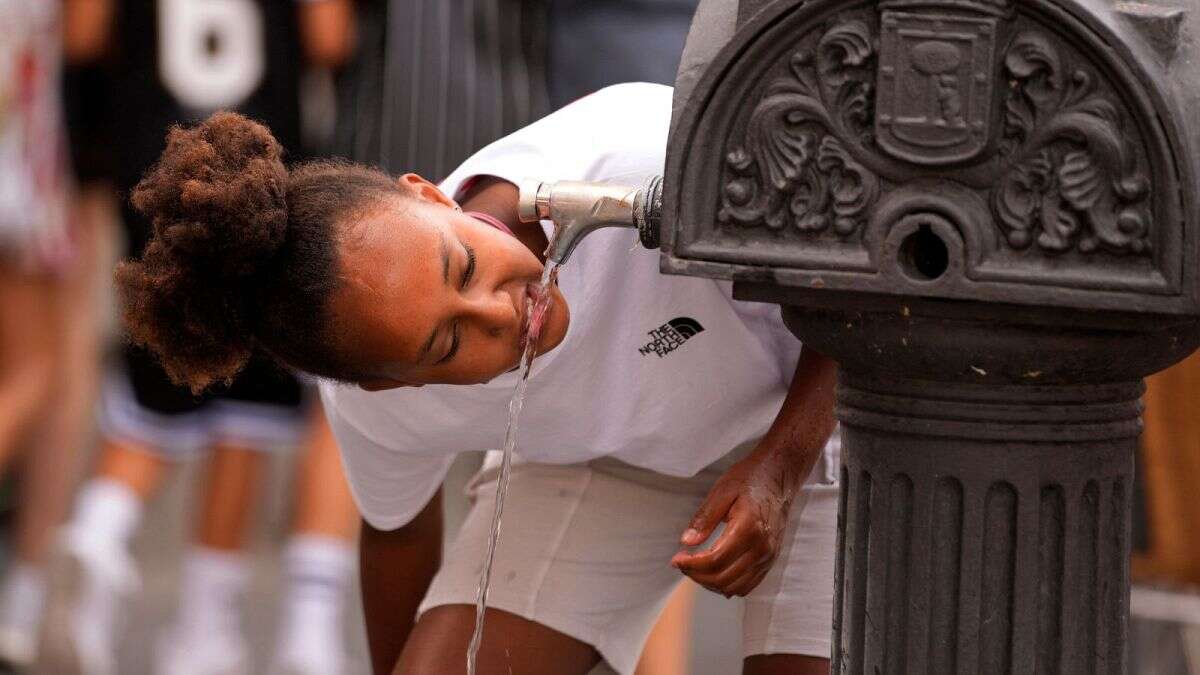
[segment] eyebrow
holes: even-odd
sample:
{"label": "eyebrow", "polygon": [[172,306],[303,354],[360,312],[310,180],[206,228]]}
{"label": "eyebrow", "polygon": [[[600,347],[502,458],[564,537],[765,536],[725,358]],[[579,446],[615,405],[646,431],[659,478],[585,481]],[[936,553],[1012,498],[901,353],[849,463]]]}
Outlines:
{"label": "eyebrow", "polygon": [[440,231],[438,233],[442,263],[444,283],[449,284],[449,280],[451,260],[450,248],[449,243],[444,233]]}
{"label": "eyebrow", "polygon": [[[438,233],[443,276],[444,283],[448,285],[449,281],[451,261],[451,255],[449,243],[444,233],[440,231]],[[427,358],[435,340],[438,334],[439,326],[435,326],[433,330],[419,351],[417,357],[417,361],[423,361]]]}

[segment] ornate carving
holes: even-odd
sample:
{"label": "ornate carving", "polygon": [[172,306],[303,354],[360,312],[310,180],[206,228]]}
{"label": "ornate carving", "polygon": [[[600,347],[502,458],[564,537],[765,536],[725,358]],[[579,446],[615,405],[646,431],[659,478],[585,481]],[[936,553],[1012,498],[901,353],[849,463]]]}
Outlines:
{"label": "ornate carving", "polygon": [[995,99],[994,68],[998,19],[990,16],[885,11],[882,16],[878,103],[875,123],[878,147],[893,156],[916,164],[942,165],[969,160],[980,155],[987,147],[991,131],[990,124]]}
{"label": "ornate carving", "polygon": [[[1042,32],[1020,31],[1003,50],[995,46],[1004,12],[983,12],[984,0],[942,1],[948,6],[939,12],[918,9],[935,3],[889,4],[880,17],[880,53],[875,52],[876,39],[866,20],[842,19],[790,57],[788,73],[771,82],[749,116],[741,144],[730,144],[719,221],[743,226],[794,227],[806,233],[832,232],[845,239],[860,231],[881,190],[877,169],[893,180],[905,180],[910,171],[889,164],[885,154],[928,168],[999,154],[1000,178],[988,197],[1007,245],[1019,250],[1034,246],[1048,254],[1097,251],[1144,256],[1152,254],[1149,179],[1139,164],[1137,145],[1127,137],[1123,113],[1111,96],[1099,91],[1093,70],[1068,67],[1064,54]],[[994,62],[1000,58],[1008,81],[998,142],[990,140],[992,112],[1001,103],[994,90]],[[1010,6],[1000,1],[990,4],[999,11]]]}
{"label": "ornate carving", "polygon": [[1114,103],[1097,93],[1093,74],[1077,68],[1068,76],[1063,57],[1044,34],[1024,31],[1013,40],[1005,56],[1004,67],[1012,82],[1005,104],[1001,153],[1009,159],[1009,167],[993,193],[992,204],[1010,245],[1020,250],[1035,244],[1046,253],[1060,253],[1075,249],[1088,254],[1101,248],[1114,253],[1149,255],[1151,249],[1148,199],[1149,183],[1125,134],[1124,119]]}
{"label": "ornate carving", "polygon": [[823,232],[831,226],[839,236],[849,236],[861,228],[867,208],[874,203],[879,191],[879,179],[851,156],[839,138],[861,138],[869,137],[872,99],[869,64],[875,56],[870,31],[864,22],[855,20],[838,23],[819,40],[814,53],[804,49],[791,56],[789,74],[773,82],[751,114],[743,143],[727,153],[726,164],[732,177],[724,187],[719,220],[749,226],[764,224],[777,231],[789,223],[806,232]]}

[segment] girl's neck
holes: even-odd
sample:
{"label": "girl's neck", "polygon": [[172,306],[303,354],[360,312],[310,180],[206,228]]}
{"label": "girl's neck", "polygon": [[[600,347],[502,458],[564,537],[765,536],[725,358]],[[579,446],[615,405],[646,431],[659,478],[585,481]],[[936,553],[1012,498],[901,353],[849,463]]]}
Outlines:
{"label": "girl's neck", "polygon": [[483,176],[473,182],[462,195],[460,205],[465,212],[478,212],[497,220],[511,231],[513,235],[535,254],[541,262],[545,263],[544,255],[549,243],[539,223],[522,223],[518,217],[518,207],[519,189],[512,183],[494,176]]}

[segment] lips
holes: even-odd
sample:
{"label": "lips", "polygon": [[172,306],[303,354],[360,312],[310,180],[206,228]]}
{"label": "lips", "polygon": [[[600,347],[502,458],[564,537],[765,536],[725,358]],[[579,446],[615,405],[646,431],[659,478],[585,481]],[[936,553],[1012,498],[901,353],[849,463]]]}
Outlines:
{"label": "lips", "polygon": [[536,300],[536,295],[532,284],[526,284],[523,288],[524,292],[521,295],[518,304],[518,312],[519,324],[517,334],[517,341],[518,355],[523,355],[529,338],[529,333],[526,329],[529,325],[529,319],[528,314]]}
{"label": "lips", "polygon": [[[519,353],[523,355],[529,339],[537,341],[550,309],[551,302],[548,297],[540,298],[536,285],[531,283],[526,285],[520,314],[521,328],[519,332],[518,347]],[[532,318],[528,315],[530,311],[534,312]],[[546,290],[545,295],[549,295],[550,291]]]}

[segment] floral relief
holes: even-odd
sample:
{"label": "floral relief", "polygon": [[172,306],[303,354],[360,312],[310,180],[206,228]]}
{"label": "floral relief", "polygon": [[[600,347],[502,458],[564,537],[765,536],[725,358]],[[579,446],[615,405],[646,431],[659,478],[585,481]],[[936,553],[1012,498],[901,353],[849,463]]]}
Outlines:
{"label": "floral relief", "polygon": [[[1000,173],[988,197],[1004,243],[1016,250],[1036,249],[1046,254],[1105,251],[1112,254],[1151,255],[1150,181],[1142,167],[1118,103],[1100,91],[1093,71],[1070,67],[1062,51],[1039,31],[1019,31],[998,54],[1008,87],[997,102],[1003,105],[998,140],[991,151]],[[891,72],[891,65],[879,63],[876,38],[866,21],[853,19],[836,22],[816,42],[790,56],[787,73],[770,82],[751,112],[742,135],[727,148],[719,222],[781,231],[790,228],[809,234],[831,232],[844,239],[861,232],[881,192],[881,178],[855,158],[881,152],[874,136],[877,67]],[[934,91],[944,123],[950,126],[963,115],[961,97],[956,97],[962,78],[943,74]],[[948,46],[928,40],[913,48],[931,52],[927,60],[943,63]]]}
{"label": "floral relief", "polygon": [[1149,180],[1141,170],[1126,136],[1123,117],[1115,104],[1098,94],[1093,74],[1079,68],[1067,75],[1062,56],[1043,34],[1028,32],[1017,35],[1005,56],[1004,67],[1012,82],[1004,111],[1002,152],[1009,161],[1009,170],[1003,174],[992,196],[993,207],[1010,246],[1021,250],[1035,245],[1045,253],[1060,253],[1075,249],[1087,254],[1100,249],[1118,254],[1150,254]]}
{"label": "floral relief", "polygon": [[864,138],[869,135],[872,99],[871,66],[874,55],[870,32],[862,21],[850,21],[835,26],[822,37],[814,52],[805,49],[791,56],[788,75],[772,83],[748,120],[744,143],[728,151],[725,164],[732,177],[725,183],[719,220],[746,226],[764,225],[776,231],[791,226],[806,232],[822,232],[831,229],[843,238],[860,230],[865,213],[879,194],[879,180],[849,154],[839,138]]}

